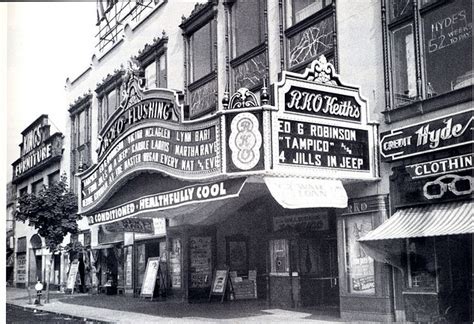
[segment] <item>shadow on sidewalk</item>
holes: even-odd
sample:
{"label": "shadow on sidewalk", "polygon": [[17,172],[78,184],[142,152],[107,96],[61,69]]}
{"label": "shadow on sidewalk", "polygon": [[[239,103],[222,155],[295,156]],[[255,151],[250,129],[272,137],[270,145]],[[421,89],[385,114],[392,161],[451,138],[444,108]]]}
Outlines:
{"label": "shadow on sidewalk", "polygon": [[[213,319],[233,319],[246,318],[258,316],[267,316],[273,313],[272,309],[268,307],[265,300],[254,300],[226,302],[222,303],[216,302],[211,303],[205,302],[193,303],[189,303],[171,300],[163,301],[152,301],[138,298],[119,296],[92,295],[84,296],[65,295],[60,301],[64,303],[115,310],[139,313],[148,315],[172,318],[180,318],[195,317]],[[315,309],[289,309],[283,312],[288,312],[289,320],[302,319],[318,319],[332,321],[341,321],[337,312],[322,311]]]}

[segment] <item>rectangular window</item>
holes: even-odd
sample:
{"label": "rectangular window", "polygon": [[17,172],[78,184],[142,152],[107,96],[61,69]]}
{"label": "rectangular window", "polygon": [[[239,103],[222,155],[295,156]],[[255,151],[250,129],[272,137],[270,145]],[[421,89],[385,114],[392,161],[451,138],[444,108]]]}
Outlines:
{"label": "rectangular window", "polygon": [[408,279],[409,288],[416,288],[434,290],[436,289],[436,262],[434,244],[434,238],[417,238],[413,239],[408,239],[407,247],[408,263],[409,274]]}
{"label": "rectangular window", "polygon": [[118,90],[114,89],[108,93],[107,96],[107,115],[109,118],[118,107],[118,98],[117,91]]}
{"label": "rectangular window", "polygon": [[291,3],[292,20],[292,24],[295,24],[305,19],[323,8],[331,2],[330,0],[292,0]]}
{"label": "rectangular window", "polygon": [[265,1],[236,1],[232,8],[232,13],[234,29],[233,28],[234,48],[234,57],[238,57],[263,43],[264,37],[264,28],[263,24],[264,20],[263,12]]}
{"label": "rectangular window", "polygon": [[157,80],[159,89],[160,88],[166,88],[167,86],[167,74],[166,55],[164,54],[158,57],[158,75]]}
{"label": "rectangular window", "polygon": [[157,85],[157,73],[156,62],[154,61],[148,65],[144,68],[145,75],[145,79],[146,87],[149,88],[155,88]]}
{"label": "rectangular window", "polygon": [[411,23],[392,31],[392,63],[396,68],[393,72],[393,80],[394,102],[395,106],[400,106],[414,101],[416,97],[416,75],[414,41],[413,26]]}
{"label": "rectangular window", "polygon": [[448,92],[472,84],[473,77],[472,62],[472,1],[459,0],[450,2],[443,6],[422,15],[423,22],[422,27],[423,29],[422,34],[425,58],[426,90],[427,97],[429,97]]}
{"label": "rectangular window", "polygon": [[360,294],[375,294],[375,272],[373,259],[366,254],[360,245],[357,240],[373,229],[371,216],[365,216],[355,216],[347,217],[344,221],[344,236],[345,262],[347,285],[349,293]]}
{"label": "rectangular window", "polygon": [[28,193],[28,189],[26,186],[20,189],[19,190],[19,195],[20,197],[27,194]]}
{"label": "rectangular window", "polygon": [[82,110],[84,111],[80,112],[77,120],[78,122],[77,128],[76,128],[78,139],[78,146],[79,146],[83,145],[86,141],[86,130],[87,114],[86,110]]}
{"label": "rectangular window", "polygon": [[386,57],[386,64],[390,65],[389,70],[391,74],[391,104],[395,108],[409,104],[418,99],[426,99],[472,85],[473,81],[472,54],[472,0],[452,0],[448,1],[434,0],[418,0],[418,7],[414,6],[414,0],[389,0],[389,22],[387,26],[390,37],[390,57]]}
{"label": "rectangular window", "polygon": [[60,181],[60,174],[59,170],[48,175],[48,185],[51,185]]}
{"label": "rectangular window", "polygon": [[290,269],[289,264],[289,245],[287,239],[279,239],[275,240],[270,240],[270,249],[271,269],[271,273],[277,274],[280,273],[289,273]]}
{"label": "rectangular window", "polygon": [[42,179],[38,181],[37,181],[32,184],[32,193],[36,195],[43,189],[43,181]]}
{"label": "rectangular window", "polygon": [[212,72],[215,59],[213,56],[213,45],[216,39],[214,23],[211,21],[193,33],[190,39],[191,43],[192,59],[192,82],[196,81]]}

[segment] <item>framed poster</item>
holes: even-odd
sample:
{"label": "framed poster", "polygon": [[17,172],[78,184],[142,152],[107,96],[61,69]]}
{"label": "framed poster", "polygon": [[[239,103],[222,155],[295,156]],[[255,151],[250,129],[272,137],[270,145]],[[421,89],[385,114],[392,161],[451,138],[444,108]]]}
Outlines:
{"label": "framed poster", "polygon": [[248,268],[248,238],[244,236],[237,236],[233,237],[231,236],[226,238],[226,253],[227,263],[230,267],[230,271],[236,271],[240,275],[247,274]]}
{"label": "framed poster", "polygon": [[212,238],[209,236],[190,237],[190,288],[208,288],[210,285],[210,281],[212,274]]}

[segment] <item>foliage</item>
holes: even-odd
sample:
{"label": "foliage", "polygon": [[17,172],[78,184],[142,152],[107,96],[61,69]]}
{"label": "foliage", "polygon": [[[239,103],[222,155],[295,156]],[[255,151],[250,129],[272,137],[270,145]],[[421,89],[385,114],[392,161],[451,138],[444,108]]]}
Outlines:
{"label": "foliage", "polygon": [[24,222],[28,221],[31,226],[38,230],[38,234],[45,239],[46,246],[52,252],[58,250],[64,238],[68,233],[75,234],[79,231],[77,221],[83,218],[77,212],[77,196],[67,188],[67,178],[64,174],[59,181],[43,188],[38,194],[25,194],[18,198],[18,203],[17,208],[14,214],[16,220]]}

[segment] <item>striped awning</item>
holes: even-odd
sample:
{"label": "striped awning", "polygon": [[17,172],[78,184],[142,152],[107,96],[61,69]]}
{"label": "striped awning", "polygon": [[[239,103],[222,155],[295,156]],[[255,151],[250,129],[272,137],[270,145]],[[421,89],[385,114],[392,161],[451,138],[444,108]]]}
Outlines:
{"label": "striped awning", "polygon": [[377,228],[368,233],[358,241],[362,242],[379,240],[398,239],[420,237],[463,234],[474,233],[472,206],[472,201],[463,201],[461,202],[454,202],[438,204],[432,204],[427,206],[406,208],[399,210],[381,225]]}

